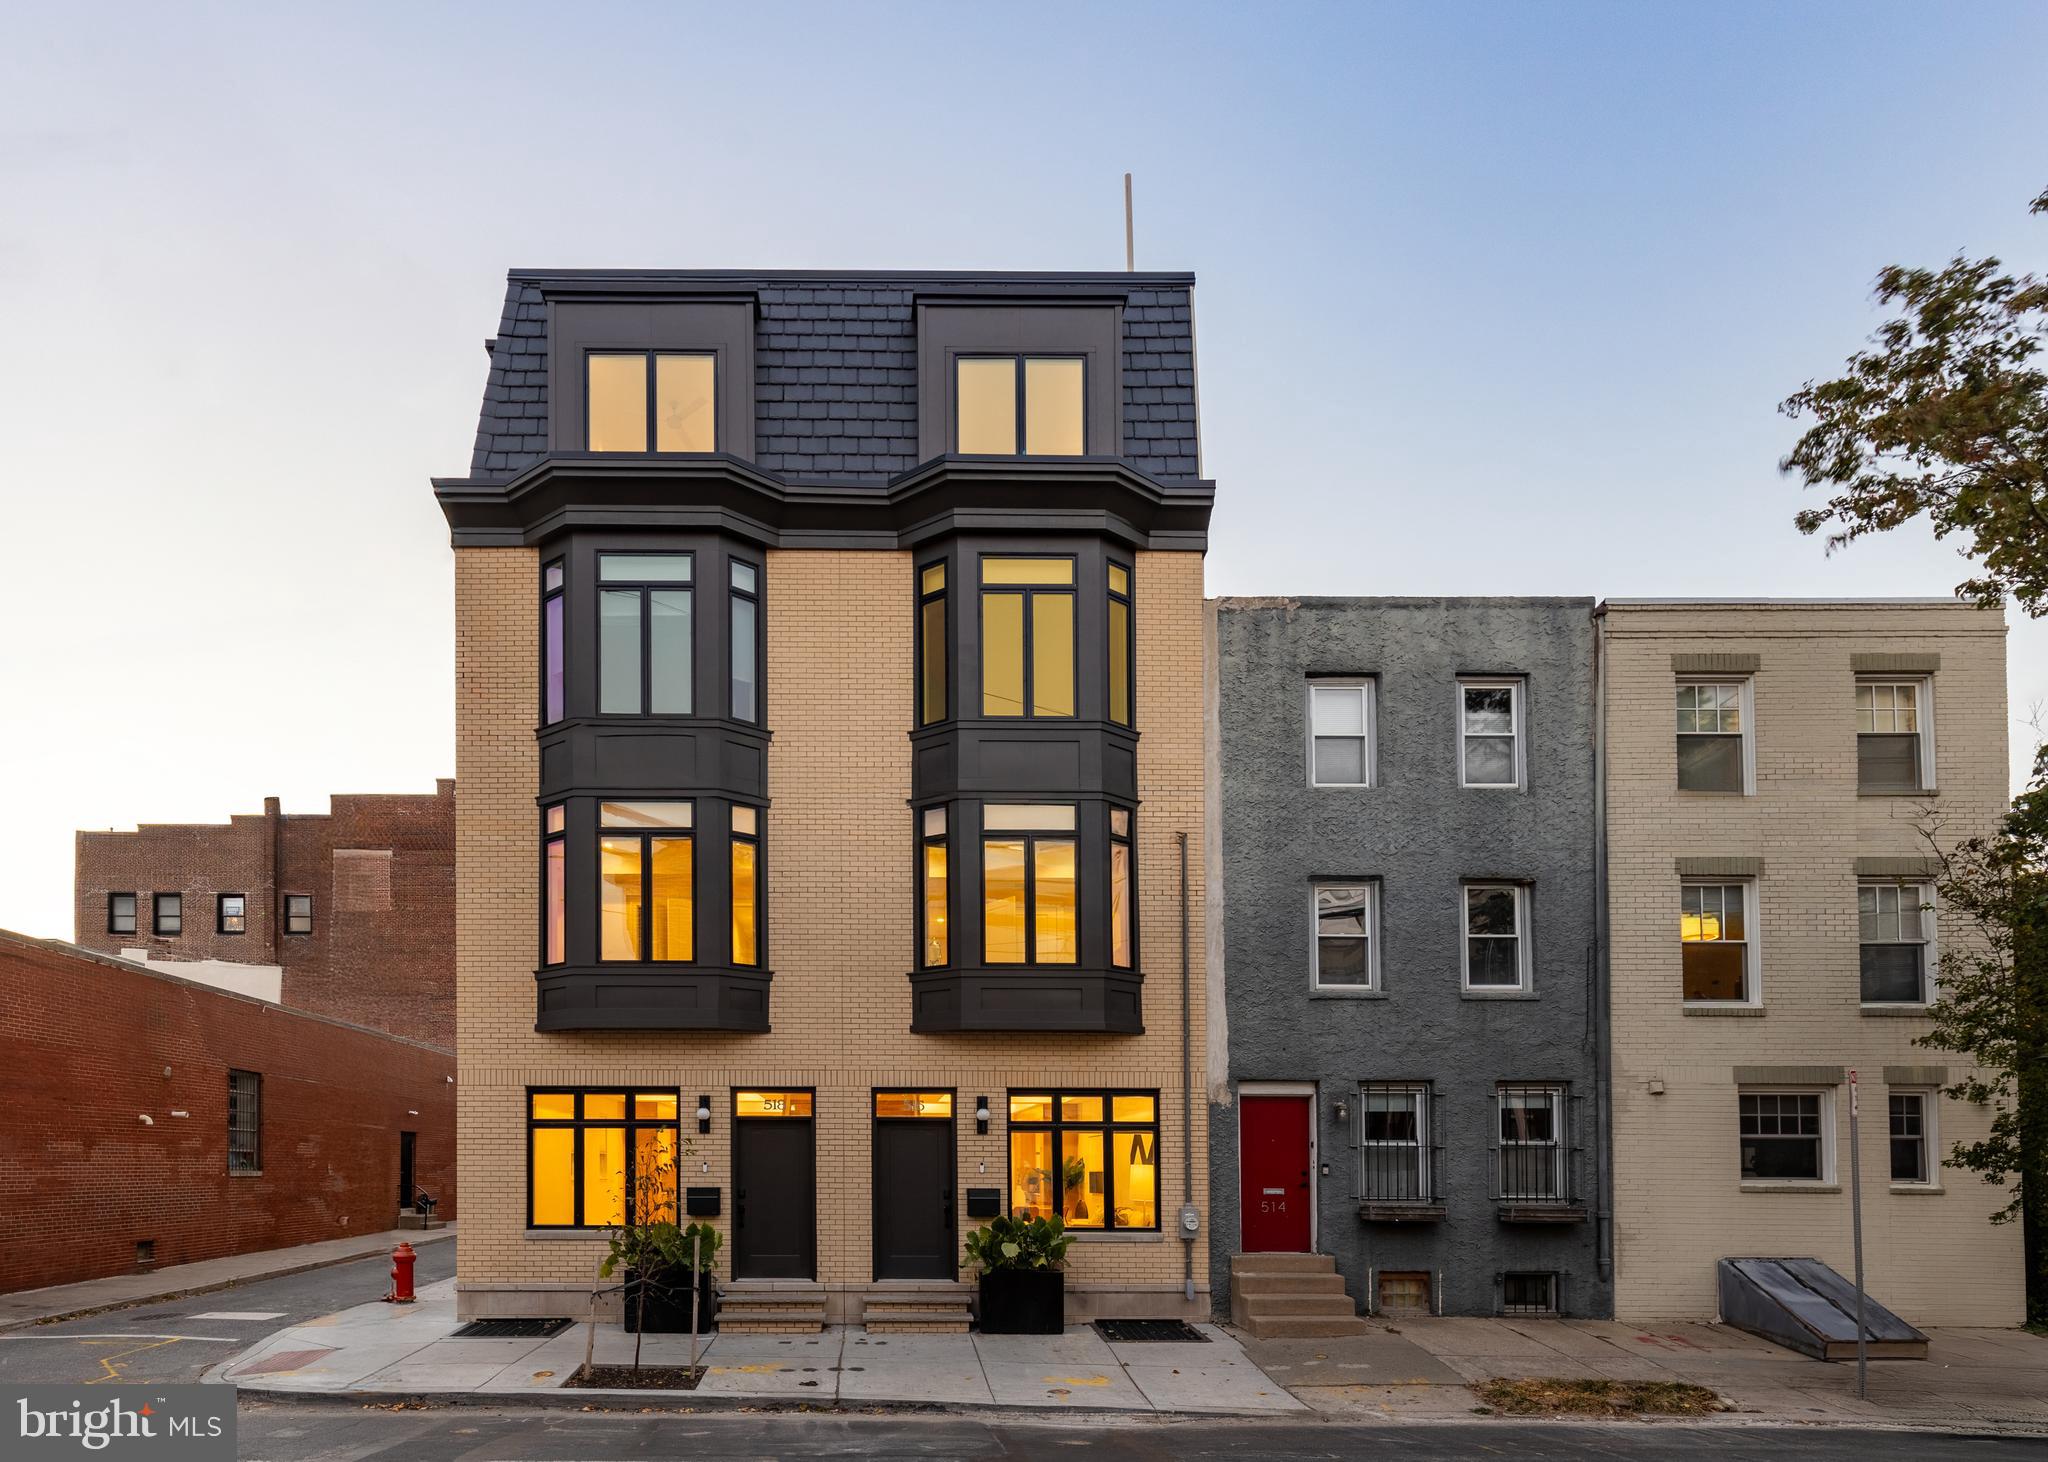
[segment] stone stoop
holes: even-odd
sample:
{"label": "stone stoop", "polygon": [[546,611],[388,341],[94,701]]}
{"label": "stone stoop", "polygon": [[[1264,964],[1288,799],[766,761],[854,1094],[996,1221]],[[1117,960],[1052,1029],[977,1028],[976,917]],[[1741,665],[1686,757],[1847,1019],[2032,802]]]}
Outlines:
{"label": "stone stoop", "polygon": [[826,1293],[822,1285],[814,1281],[770,1280],[762,1281],[734,1281],[720,1288],[717,1322],[720,1331],[729,1334],[768,1334],[817,1333],[826,1325]]}
{"label": "stone stoop", "polygon": [[1318,1338],[1365,1334],[1369,1329],[1346,1290],[1332,1256],[1319,1254],[1251,1254],[1233,1255],[1231,1261],[1231,1305],[1233,1325],[1255,1338]]}
{"label": "stone stoop", "polygon": [[970,1286],[956,1282],[883,1282],[871,1286],[863,1295],[860,1322],[870,1334],[943,1333],[967,1333],[971,1327]]}
{"label": "stone stoop", "polygon": [[447,1227],[447,1220],[423,1215],[413,1209],[400,1209],[397,1215],[396,1228],[402,1230],[436,1230]]}

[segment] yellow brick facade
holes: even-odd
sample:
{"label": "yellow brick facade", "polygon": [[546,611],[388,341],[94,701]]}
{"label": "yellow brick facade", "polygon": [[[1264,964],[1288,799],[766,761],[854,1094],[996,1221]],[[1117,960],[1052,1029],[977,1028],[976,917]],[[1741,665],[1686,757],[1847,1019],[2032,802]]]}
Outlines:
{"label": "yellow brick facade", "polygon": [[[1846,1274],[1851,1266],[1847,1087],[1834,1089],[1835,1183],[1812,1189],[1765,1190],[1740,1182],[1736,1067],[1854,1067],[1861,1079],[1864,1236],[1869,1290],[1914,1324],[2009,1325],[2020,1320],[2023,1296],[2018,1228],[1988,1223],[2003,1197],[1970,1174],[1941,1169],[1937,1191],[1896,1190],[1889,1181],[1886,1068],[1942,1066],[1957,1080],[1964,1059],[1912,1043],[1929,1028],[1923,1016],[1865,1012],[1859,998],[1856,859],[1927,855],[1920,828],[1932,808],[1948,843],[1989,828],[2008,801],[2003,617],[1948,604],[1609,604],[1603,615],[1617,1306],[1621,1319],[1710,1318],[1716,1314],[1715,1260],[1735,1256],[1816,1256]],[[1754,859],[1761,1012],[1689,1011],[1681,999],[1680,858]],[[1852,655],[1940,656],[1932,678],[1935,796],[1859,796]],[[1676,784],[1673,656],[1753,655],[1754,796],[1679,791]],[[1986,1114],[1963,1103],[1938,1100],[1937,1148],[1983,1133]],[[1959,937],[1936,913],[1937,938]]]}
{"label": "yellow brick facade", "polygon": [[[765,701],[772,738],[765,848],[771,1032],[535,1033],[537,611],[537,553],[526,548],[457,550],[457,984],[463,1222],[457,1245],[464,1313],[556,1313],[590,1287],[604,1247],[598,1238],[527,1231],[524,1093],[528,1085],[659,1085],[711,1096],[711,1133],[684,1121],[684,1183],[724,1188],[729,1222],[733,1086],[816,1088],[818,1273],[838,1318],[854,1317],[871,1272],[870,1092],[875,1088],[955,1089],[958,1186],[1006,1187],[1005,1091],[1012,1087],[1111,1086],[1160,1090],[1160,1233],[1080,1238],[1069,1256],[1070,1313],[1208,1313],[1206,1239],[1192,1247],[1194,1303],[1182,1299],[1187,1248],[1173,1233],[1175,1211],[1186,1201],[1207,1214],[1206,1101],[1193,1101],[1193,1131],[1182,1120],[1178,831],[1188,835],[1192,1080],[1197,1099],[1203,1082],[1203,562],[1196,552],[1139,553],[1136,569],[1139,905],[1145,1035],[912,1035],[909,979],[916,948],[910,815],[914,613],[910,555],[883,551],[786,550],[767,555]],[[975,1134],[974,1099],[986,1095],[995,1114],[987,1136]],[[1191,1194],[1181,1178],[1189,1142],[1195,1156]]]}

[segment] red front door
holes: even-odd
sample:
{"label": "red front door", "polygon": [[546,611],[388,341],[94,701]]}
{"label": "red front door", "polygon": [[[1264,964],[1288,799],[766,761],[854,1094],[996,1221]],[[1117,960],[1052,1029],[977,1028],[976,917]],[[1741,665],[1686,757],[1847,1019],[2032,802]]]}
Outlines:
{"label": "red front door", "polygon": [[1240,1248],[1246,1253],[1309,1252],[1311,1245],[1311,1214],[1310,1098],[1306,1096],[1246,1096],[1241,1097],[1240,1134],[1241,1228]]}

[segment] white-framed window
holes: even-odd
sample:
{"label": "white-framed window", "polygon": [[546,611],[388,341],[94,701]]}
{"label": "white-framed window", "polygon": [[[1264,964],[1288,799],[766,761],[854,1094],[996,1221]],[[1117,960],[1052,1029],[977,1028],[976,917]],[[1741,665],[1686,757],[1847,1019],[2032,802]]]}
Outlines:
{"label": "white-framed window", "polygon": [[1319,882],[1312,888],[1312,987],[1320,991],[1355,992],[1376,990],[1379,982],[1377,913],[1378,887],[1372,880],[1343,883]]}
{"label": "white-framed window", "polygon": [[1859,792],[1915,792],[1934,788],[1931,682],[1924,678],[1859,678],[1855,686]]}
{"label": "white-framed window", "polygon": [[1567,1141],[1568,1093],[1561,1087],[1549,1085],[1503,1085],[1497,1089],[1499,1131],[1497,1196],[1505,1200],[1528,1202],[1563,1202],[1568,1200]]}
{"label": "white-framed window", "polygon": [[1827,1183],[1833,1181],[1833,1093],[1826,1089],[1788,1090],[1744,1089],[1738,1094],[1740,1171],[1742,1182],[1779,1183]]}
{"label": "white-framed window", "polygon": [[1460,785],[1467,788],[1510,789],[1522,785],[1524,761],[1524,688],[1520,679],[1463,679],[1458,684],[1459,739],[1458,750]]}
{"label": "white-framed window", "polygon": [[1374,687],[1370,679],[1314,680],[1309,683],[1309,765],[1311,785],[1323,787],[1360,787],[1372,785],[1374,766],[1373,739]]}
{"label": "white-framed window", "polygon": [[1531,968],[1527,888],[1514,883],[1465,883],[1460,891],[1463,923],[1462,976],[1465,990],[1481,992],[1515,992],[1529,989]]}
{"label": "white-framed window", "polygon": [[1931,887],[1917,882],[1892,880],[1862,880],[1858,887],[1858,908],[1860,1000],[1865,1005],[1926,1004],[1930,999],[1935,964]]}
{"label": "white-framed window", "polygon": [[1899,1186],[1934,1186],[1938,1181],[1938,1150],[1936,1144],[1937,1093],[1930,1090],[1893,1090],[1888,1095],[1890,1182]]}
{"label": "white-framed window", "polygon": [[1756,941],[1755,884],[1751,881],[1688,881],[1681,886],[1682,999],[1691,1004],[1757,1004],[1761,996]]}
{"label": "white-framed window", "polygon": [[1428,1202],[1434,1199],[1432,1180],[1430,1088],[1423,1083],[1360,1083],[1357,1111],[1361,1200],[1381,1203]]}
{"label": "white-framed window", "polygon": [[1680,680],[1676,687],[1677,786],[1680,790],[1737,793],[1752,792],[1754,784],[1753,718],[1751,684],[1747,679]]}

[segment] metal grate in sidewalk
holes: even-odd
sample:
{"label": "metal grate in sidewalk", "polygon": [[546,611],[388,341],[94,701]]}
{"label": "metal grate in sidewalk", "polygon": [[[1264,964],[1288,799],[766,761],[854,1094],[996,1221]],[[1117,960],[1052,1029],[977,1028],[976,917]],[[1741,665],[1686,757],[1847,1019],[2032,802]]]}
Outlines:
{"label": "metal grate in sidewalk", "polygon": [[500,1318],[473,1321],[452,1332],[452,1338],[465,1339],[504,1339],[547,1338],[559,1334],[574,1322],[566,1318]]}
{"label": "metal grate in sidewalk", "polygon": [[1174,1319],[1102,1319],[1094,1322],[1098,1333],[1106,1340],[1113,1343],[1169,1342],[1178,1343],[1209,1343],[1210,1337],[1183,1321]]}

